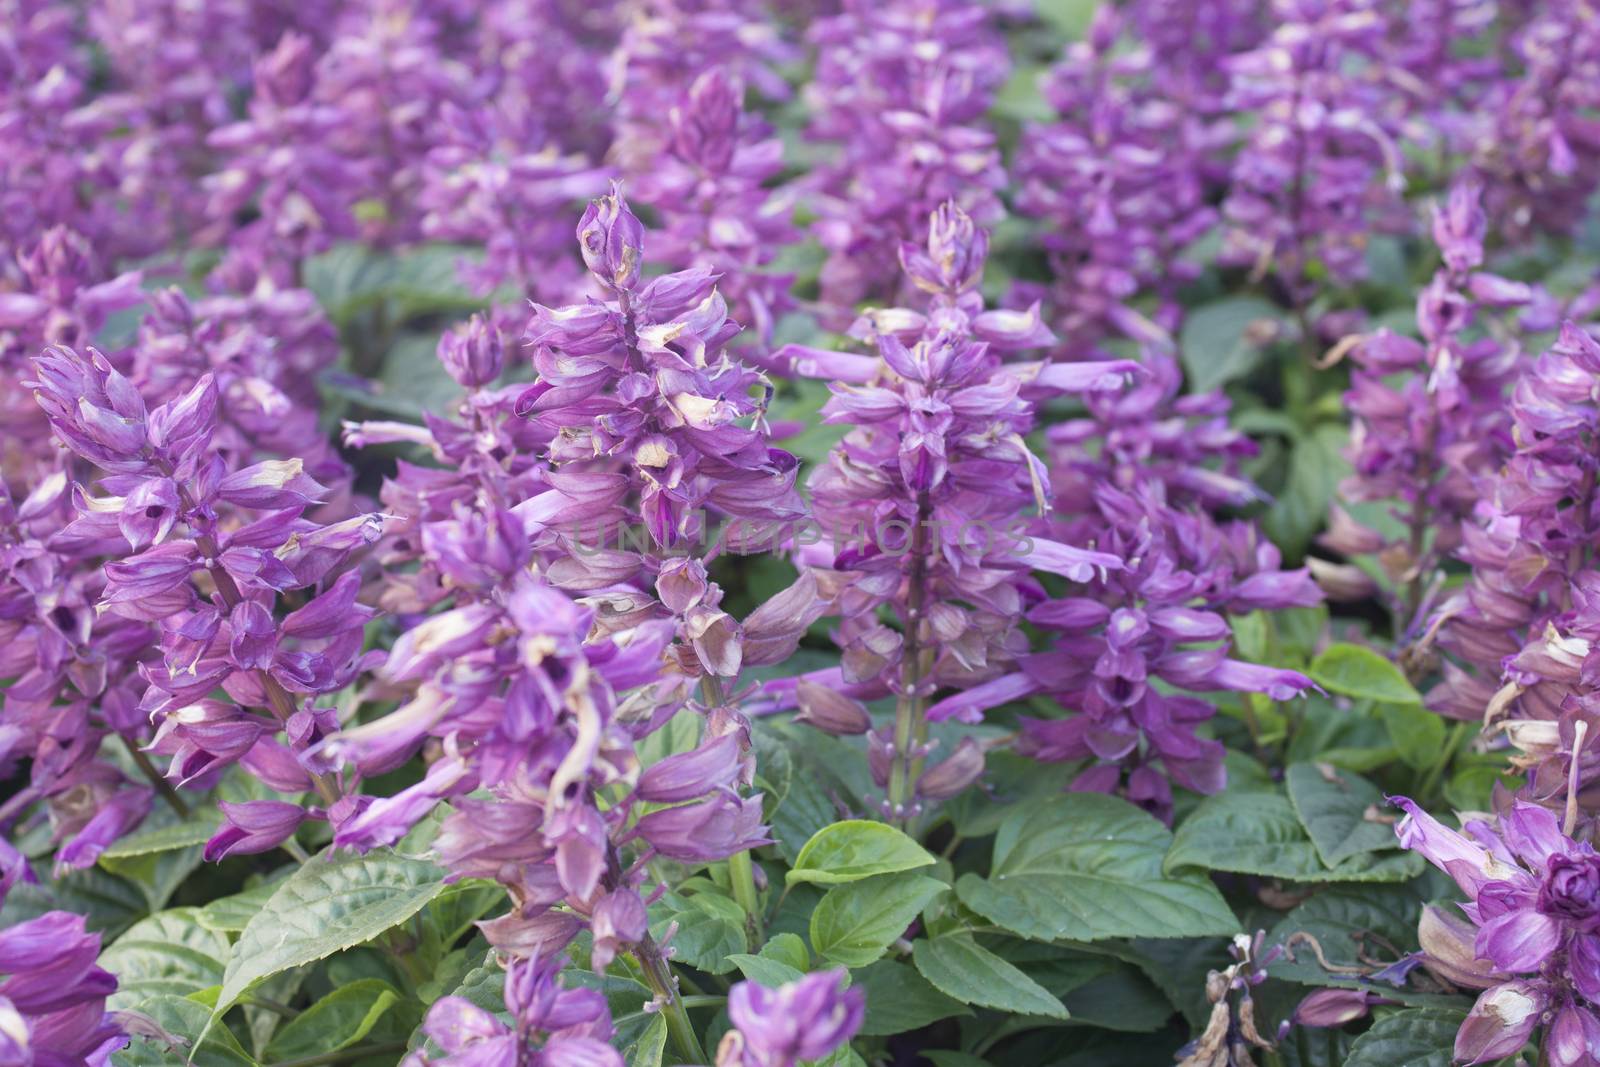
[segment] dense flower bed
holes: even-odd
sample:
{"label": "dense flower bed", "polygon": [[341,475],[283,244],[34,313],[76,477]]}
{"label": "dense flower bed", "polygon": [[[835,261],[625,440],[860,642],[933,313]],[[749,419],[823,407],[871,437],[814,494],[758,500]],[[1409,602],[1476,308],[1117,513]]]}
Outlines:
{"label": "dense flower bed", "polygon": [[1054,1067],[1600,1064],[1600,196],[1600,11],[1591,0],[625,0],[0,0],[0,1066],[407,1067]]}

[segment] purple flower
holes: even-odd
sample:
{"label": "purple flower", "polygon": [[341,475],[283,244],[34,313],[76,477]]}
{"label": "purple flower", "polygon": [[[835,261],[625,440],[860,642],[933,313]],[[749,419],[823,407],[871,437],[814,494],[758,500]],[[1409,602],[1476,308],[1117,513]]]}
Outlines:
{"label": "purple flower", "polygon": [[431,1059],[416,1052],[404,1062],[421,1067],[479,1067],[483,1065],[527,1065],[531,1067],[622,1067],[623,1059],[607,1042],[613,1028],[604,996],[594,989],[562,989],[557,979],[564,960],[559,956],[508,962],[505,979],[504,1002],[512,1022],[504,1023],[495,1014],[460,997],[446,996],[433,1004],[421,1029],[445,1054]]}
{"label": "purple flower", "polygon": [[860,989],[842,989],[846,976],[842,968],[810,974],[774,989],[749,981],[737,983],[729,993],[728,1010],[733,1027],[723,1039],[716,1052],[716,1067],[793,1067],[801,1061],[825,1058],[854,1035],[864,1020],[865,998]]}
{"label": "purple flower", "polygon": [[106,1063],[111,1052],[127,1044],[127,1038],[105,1008],[105,999],[118,988],[114,976],[94,965],[100,949],[100,935],[86,932],[83,917],[56,910],[0,931],[0,1062],[22,1064]]}
{"label": "purple flower", "polygon": [[993,133],[979,121],[1005,80],[1010,64],[991,9],[965,0],[892,0],[886,3],[850,2],[840,14],[815,21],[808,35],[818,48],[818,66],[804,93],[812,114],[809,137],[839,145],[837,160],[814,173],[816,236],[829,254],[821,275],[822,298],[845,323],[851,308],[867,298],[899,300],[904,287],[892,268],[901,243],[924,244],[930,214],[946,201],[955,201],[977,224],[992,225],[1003,213],[996,193],[1005,180]]}
{"label": "purple flower", "polygon": [[1571,1067],[1590,1062],[1600,1047],[1593,1039],[1600,1031],[1600,916],[1600,855],[1587,843],[1569,839],[1551,811],[1517,800],[1500,815],[1497,828],[1476,820],[1465,825],[1466,835],[1446,828],[1404,797],[1390,798],[1407,813],[1396,828],[1401,844],[1420,853],[1455,880],[1469,899],[1460,908],[1471,928],[1446,914],[1425,915],[1421,932],[1429,966],[1465,975],[1467,985],[1485,988],[1456,1038],[1455,1058],[1466,1063],[1488,1062],[1517,1052],[1544,1023],[1543,1056],[1552,1064]]}

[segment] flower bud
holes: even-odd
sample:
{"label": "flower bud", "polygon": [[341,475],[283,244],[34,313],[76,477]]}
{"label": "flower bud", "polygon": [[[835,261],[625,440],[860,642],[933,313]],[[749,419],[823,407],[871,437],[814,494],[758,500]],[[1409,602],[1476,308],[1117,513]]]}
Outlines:
{"label": "flower bud", "polygon": [[623,292],[631,290],[638,280],[643,256],[643,226],[627,206],[618,183],[613,183],[611,194],[592,201],[580,221],[577,233],[585,263],[597,279],[614,291]]}
{"label": "flower bud", "polygon": [[812,681],[801,679],[797,686],[799,710],[794,717],[795,722],[803,722],[832,735],[855,735],[865,733],[872,725],[870,715],[860,702]]}
{"label": "flower bud", "polygon": [[971,737],[962,739],[950,756],[922,775],[915,788],[920,795],[934,799],[945,799],[959,794],[981,777],[984,770],[984,752]]}
{"label": "flower bud", "polygon": [[479,315],[473,315],[464,327],[459,327],[444,334],[438,345],[438,357],[451,377],[464,388],[475,389],[488,385],[498,378],[504,367],[504,350],[499,331]]}

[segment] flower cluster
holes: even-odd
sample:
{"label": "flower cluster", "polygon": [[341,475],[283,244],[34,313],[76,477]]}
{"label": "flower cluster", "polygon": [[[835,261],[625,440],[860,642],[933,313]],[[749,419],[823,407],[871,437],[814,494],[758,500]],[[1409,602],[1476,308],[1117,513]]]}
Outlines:
{"label": "flower cluster", "polygon": [[[356,602],[360,576],[346,566],[382,529],[374,514],[320,524],[304,514],[324,493],[298,460],[266,460],[233,470],[211,447],[219,426],[217,378],[207,373],[183,394],[150,409],[137,388],[98,352],[56,348],[36,360],[35,395],[62,444],[101,472],[97,485],[74,486],[69,505],[75,514],[53,540],[109,558],[94,613],[157,628],[159,657],[138,667],[145,686],[132,711],[160,724],[151,747],[171,758],[166,777],[177,787],[212,783],[222,769],[239,762],[271,787],[290,794],[316,788],[325,807],[289,818],[274,801],[249,802],[225,810],[230,821],[212,842],[213,853],[266,850],[287,840],[305,814],[339,819],[341,792],[309,753],[338,724],[334,709],[316,706],[318,696],[343,689],[361,667],[366,612]],[[94,819],[108,825],[72,862],[87,862],[148,809],[147,793],[143,805],[109,803]],[[281,619],[274,613],[280,597],[293,593],[302,602]],[[270,814],[273,833],[262,833],[257,822]]]}
{"label": "flower cluster", "polygon": [[816,22],[809,35],[819,51],[818,68],[804,95],[812,113],[809,136],[838,146],[838,158],[814,175],[817,238],[829,255],[821,276],[822,299],[848,322],[847,310],[863,299],[899,299],[905,291],[896,278],[895,263],[901,242],[923,243],[929,213],[952,199],[980,225],[992,225],[1003,213],[997,194],[1005,179],[993,133],[978,121],[1006,78],[1009,62],[988,6],[966,0],[849,0],[840,14]]}
{"label": "flower cluster", "polygon": [[1554,815],[1539,806],[1518,801],[1500,815],[1497,826],[1469,820],[1463,834],[1444,827],[1406,798],[1394,798],[1407,814],[1397,827],[1400,841],[1452,877],[1469,900],[1459,907],[1466,920],[1445,908],[1428,905],[1419,930],[1427,967],[1456,985],[1482,991],[1455,1039],[1455,1061],[1472,1064],[1494,1061],[1521,1051],[1537,1028],[1543,1027],[1542,1056],[1553,1067],[1578,1067],[1600,1056],[1600,868],[1600,858],[1591,845],[1566,836]]}
{"label": "flower cluster", "polygon": [[[1056,280],[1052,296],[1063,334],[1078,352],[1109,334],[1147,340],[1175,327],[1177,289],[1198,267],[1178,259],[1178,253],[1215,223],[1215,211],[1205,202],[1206,125],[1152,90],[1150,80],[1156,64],[1153,45],[1117,50],[1121,22],[1115,7],[1101,7],[1084,40],[1073,43],[1040,87],[1061,120],[1029,127],[1017,154],[1018,212],[1049,223],[1043,240]],[[1153,322],[1130,305],[1131,298],[1157,287],[1163,301]]]}
{"label": "flower cluster", "polygon": [[772,989],[753,982],[741,982],[729,994],[729,1015],[733,1026],[717,1050],[716,1067],[795,1067],[802,1061],[821,1060],[847,1041],[863,1024],[865,1000],[859,989],[841,989],[845,976],[841,969],[814,973]]}
{"label": "flower cluster", "polygon": [[[129,1041],[114,1017],[106,1012],[106,998],[117,989],[117,978],[95,964],[100,952],[100,935],[86,931],[84,917],[67,912],[53,911],[0,931],[0,1063],[20,1064],[104,1064],[111,1053]],[[25,859],[6,842],[0,842],[0,903],[15,883],[34,879]]]}
{"label": "flower cluster", "polygon": [[1229,57],[1229,107],[1257,116],[1249,138],[1234,160],[1229,193],[1222,209],[1229,224],[1222,260],[1264,274],[1271,271],[1294,306],[1303,309],[1313,292],[1308,271],[1314,259],[1333,279],[1348,282],[1365,271],[1364,249],[1369,233],[1406,222],[1398,197],[1402,181],[1388,93],[1382,89],[1381,47],[1388,29],[1381,5],[1365,0],[1276,0],[1277,26],[1256,49]]}
{"label": "flower cluster", "polygon": [[[1481,270],[1486,223],[1476,184],[1467,180],[1453,187],[1446,205],[1436,210],[1432,231],[1445,261],[1418,299],[1417,326],[1421,341],[1382,328],[1350,351],[1356,365],[1346,402],[1353,416],[1350,456],[1354,473],[1340,488],[1345,501],[1395,501],[1406,535],[1387,541],[1377,532],[1342,514],[1322,543],[1352,556],[1375,554],[1390,580],[1405,591],[1400,598],[1401,628],[1417,625],[1426,586],[1439,561],[1455,553],[1461,542],[1461,525],[1477,504],[1479,488],[1514,448],[1504,425],[1502,397],[1521,364],[1519,347],[1483,330],[1478,321],[1487,310],[1525,305],[1533,298],[1529,287]],[[1358,578],[1355,591],[1366,591]]]}
{"label": "flower cluster", "polygon": [[[988,237],[960,207],[948,202],[933,213],[926,248],[903,244],[900,258],[909,281],[928,296],[926,312],[905,308],[869,310],[854,330],[877,347],[877,358],[790,346],[777,354],[793,361],[798,372],[835,381],[823,418],[855,426],[811,480],[815,514],[825,530],[836,531],[804,555],[838,591],[842,680],[875,696],[892,691],[909,711],[898,719],[894,738],[872,734],[873,770],[896,818],[916,811],[915,795],[944,796],[964,788],[983,768],[971,747],[922,775],[929,748],[922,716],[927,699],[944,687],[968,688],[996,678],[1022,650],[1014,627],[1031,568],[1081,579],[1120,562],[1104,554],[1028,536],[1027,510],[1046,506],[1044,468],[1025,443],[1038,402],[1060,394],[1118,388],[1137,365],[1124,361],[1001,364],[1000,354],[1049,343],[1036,306],[1027,313],[985,310],[978,287],[988,255]],[[887,606],[900,621],[898,632],[885,625],[880,612]],[[814,717],[829,714],[818,707],[804,712]]]}

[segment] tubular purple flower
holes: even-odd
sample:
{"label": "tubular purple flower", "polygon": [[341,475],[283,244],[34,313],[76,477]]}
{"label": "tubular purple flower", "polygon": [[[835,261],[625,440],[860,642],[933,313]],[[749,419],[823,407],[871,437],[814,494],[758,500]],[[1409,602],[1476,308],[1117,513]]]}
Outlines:
{"label": "tubular purple flower", "polygon": [[753,982],[740,982],[729,993],[728,1011],[733,1028],[724,1038],[716,1053],[716,1067],[793,1067],[801,1061],[826,1057],[856,1034],[864,1021],[865,997],[859,989],[842,989],[846,976],[842,968],[814,973],[772,989]]}

